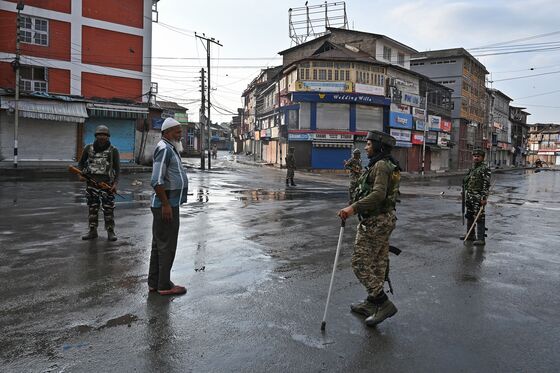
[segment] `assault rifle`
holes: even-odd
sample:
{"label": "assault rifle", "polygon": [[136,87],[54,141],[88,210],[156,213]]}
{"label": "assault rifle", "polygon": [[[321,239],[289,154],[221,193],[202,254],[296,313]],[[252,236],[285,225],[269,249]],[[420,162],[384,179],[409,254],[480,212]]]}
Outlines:
{"label": "assault rifle", "polygon": [[[105,182],[100,182],[96,181],[93,177],[87,174],[86,174],[76,167],[72,166],[68,166],[70,167],[68,168],[70,172],[79,176],[85,179],[92,184],[97,188],[104,190],[108,192],[111,191],[112,187],[108,184]],[[120,194],[116,192],[114,193],[122,198],[125,198]]]}

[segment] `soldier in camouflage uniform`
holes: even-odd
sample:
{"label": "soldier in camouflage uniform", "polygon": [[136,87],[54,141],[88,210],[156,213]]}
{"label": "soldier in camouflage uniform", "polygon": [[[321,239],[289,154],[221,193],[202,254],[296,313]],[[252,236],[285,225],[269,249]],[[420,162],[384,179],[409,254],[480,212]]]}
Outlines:
{"label": "soldier in camouflage uniform", "polygon": [[344,162],[344,168],[350,170],[350,182],[349,191],[350,203],[352,202],[354,191],[357,185],[358,180],[361,175],[362,171],[361,156],[360,150],[356,148],[353,152],[353,157],[350,159]]}
{"label": "soldier in camouflage uniform", "polygon": [[396,142],[394,137],[379,131],[370,131],[367,136],[367,144],[365,149],[370,160],[368,166],[358,181],[357,189],[354,194],[354,203],[337,213],[343,220],[356,213],[361,220],[357,230],[352,259],[352,268],[357,278],[366,288],[368,295],[364,302],[351,305],[351,311],[367,316],[365,323],[369,326],[374,326],[386,319],[393,316],[398,310],[388,298],[384,290],[384,285],[389,268],[389,238],[396,224],[395,206],[399,192],[400,168],[397,161],[392,158],[390,153]]}
{"label": "soldier in camouflage uniform", "polygon": [[294,154],[295,148],[291,147],[288,150],[288,152],[287,156],[285,159],[287,171],[286,182],[286,186],[289,186],[291,183],[291,186],[297,186],[294,182],[295,168],[296,170],[295,158]]}
{"label": "soldier in camouflage uniform", "polygon": [[97,182],[103,182],[109,185],[111,189],[103,189],[93,183],[89,182],[86,187],[86,198],[89,209],[89,232],[81,238],[84,240],[90,240],[98,237],[97,231],[98,223],[98,214],[100,207],[103,209],[105,225],[107,232],[109,241],[116,241],[114,216],[113,212],[115,207],[114,198],[116,191],[120,170],[119,152],[109,141],[110,133],[108,127],[101,125],[96,128],[95,135],[96,140],[92,144],[88,144],[84,149],[78,167],[84,173],[90,176]]}
{"label": "soldier in camouflage uniform", "polygon": [[[463,189],[466,193],[465,197],[466,212],[465,217],[467,220],[467,234],[470,227],[474,224],[474,220],[481,207],[486,206],[490,186],[491,172],[489,168],[484,162],[485,154],[483,150],[476,148],[473,152],[473,166],[463,180]],[[485,211],[483,209],[476,223],[476,241],[474,229],[466,240],[474,240],[473,244],[478,245],[485,245]],[[465,239],[464,235],[461,239]]]}

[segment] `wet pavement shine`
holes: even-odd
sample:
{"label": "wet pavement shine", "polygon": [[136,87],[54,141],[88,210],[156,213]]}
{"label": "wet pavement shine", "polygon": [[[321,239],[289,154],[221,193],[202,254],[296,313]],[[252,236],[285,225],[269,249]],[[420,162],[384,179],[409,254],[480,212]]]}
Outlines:
{"label": "wet pavement shine", "polygon": [[0,178],[0,328],[0,372],[338,372],[342,371],[427,372],[557,372],[560,365],[559,235],[558,231],[560,172],[517,171],[497,175],[487,212],[488,236],[484,249],[462,244],[458,237],[465,230],[460,221],[459,178],[438,178],[427,181],[402,181],[397,227],[390,242],[404,251],[399,257],[391,256],[391,277],[396,294],[391,297],[400,312],[375,328],[365,327],[363,318],[350,313],[349,304],[366,296],[349,266],[356,222],[352,217],[347,226],[324,334],[320,328],[340,226],[336,211],[346,205],[346,178],[296,173],[297,187],[284,187],[284,170],[242,165],[222,155],[210,172],[189,168],[189,202],[181,208],[179,243],[171,279],[188,287],[188,293],[180,297],[164,297],[147,292],[147,275],[151,238],[151,226],[149,173],[129,174],[122,177],[115,213],[118,242],[108,242],[102,228],[98,240],[81,241],[87,225],[87,211],[82,184],[70,178]]}

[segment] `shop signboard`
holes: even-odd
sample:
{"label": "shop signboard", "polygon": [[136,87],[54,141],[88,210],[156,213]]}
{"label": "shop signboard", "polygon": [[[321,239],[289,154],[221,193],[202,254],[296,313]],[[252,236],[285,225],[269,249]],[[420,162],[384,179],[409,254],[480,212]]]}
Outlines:
{"label": "shop signboard", "polygon": [[311,139],[310,134],[308,133],[289,133],[288,136],[288,140],[291,141],[310,141]]}
{"label": "shop signboard", "polygon": [[396,141],[396,145],[394,146],[399,147],[406,148],[410,148],[412,147],[412,143],[408,142],[400,141]]}
{"label": "shop signboard", "polygon": [[410,142],[411,138],[411,132],[410,130],[406,130],[391,128],[390,131],[390,135],[394,137],[397,141]]}
{"label": "shop signboard", "polygon": [[438,133],[433,131],[429,131],[427,132],[426,143],[429,144],[437,144]]}
{"label": "shop signboard", "polygon": [[395,112],[390,112],[389,119],[389,126],[393,128],[412,129],[413,125],[412,116],[411,114],[407,114]]}
{"label": "shop signboard", "polygon": [[424,136],[423,133],[419,132],[414,132],[413,131],[411,140],[412,144],[420,145],[423,144],[424,140]]}
{"label": "shop signboard", "polygon": [[296,81],[296,90],[299,91],[329,92],[351,92],[352,90],[351,82],[335,82],[329,81],[325,82],[309,81]]}
{"label": "shop signboard", "polygon": [[433,131],[440,131],[441,129],[441,117],[433,115],[429,115],[428,118],[428,130]]}
{"label": "shop signboard", "polygon": [[449,133],[439,132],[438,135],[437,145],[441,147],[448,147],[448,144],[451,138]]}
{"label": "shop signboard", "polygon": [[410,114],[411,111],[409,106],[399,104],[391,103],[390,107],[390,111],[392,112],[396,112],[406,114]]}
{"label": "shop signboard", "polygon": [[355,83],[354,88],[355,86],[355,92],[358,93],[370,94],[374,95],[385,96],[385,88],[380,86],[376,86],[370,85],[365,84]]}
{"label": "shop signboard", "polygon": [[444,119],[442,118],[440,123],[441,131],[446,132],[451,132],[452,130],[452,125],[450,120]]}
{"label": "shop signboard", "polygon": [[425,120],[425,110],[421,108],[413,107],[412,108],[412,114],[414,118]]}
{"label": "shop signboard", "polygon": [[418,119],[414,118],[413,120],[414,122],[414,127],[416,130],[423,131],[425,130],[425,121],[422,119]]}
{"label": "shop signboard", "polygon": [[419,95],[414,94],[406,92],[402,92],[402,96],[401,103],[404,104],[416,107],[420,107],[421,103],[421,100]]}

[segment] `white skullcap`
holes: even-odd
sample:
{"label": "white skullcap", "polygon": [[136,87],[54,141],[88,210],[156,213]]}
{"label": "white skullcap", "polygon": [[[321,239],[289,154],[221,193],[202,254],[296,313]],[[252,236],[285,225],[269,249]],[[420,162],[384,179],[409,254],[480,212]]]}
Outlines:
{"label": "white skullcap", "polygon": [[163,123],[161,128],[161,132],[163,132],[168,129],[177,126],[181,125],[180,124],[178,121],[172,118],[166,118]]}

